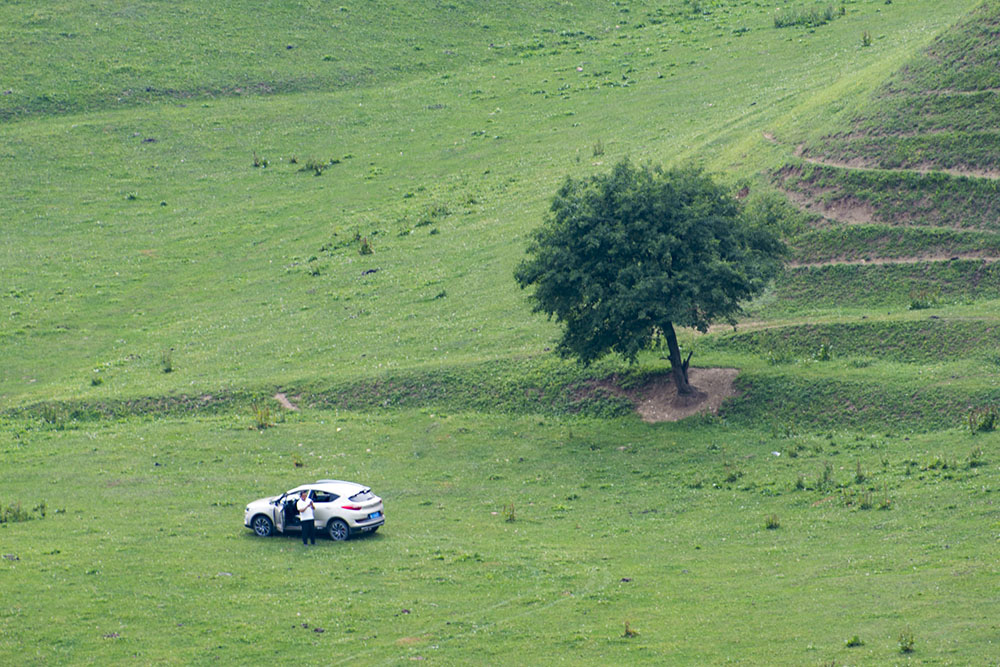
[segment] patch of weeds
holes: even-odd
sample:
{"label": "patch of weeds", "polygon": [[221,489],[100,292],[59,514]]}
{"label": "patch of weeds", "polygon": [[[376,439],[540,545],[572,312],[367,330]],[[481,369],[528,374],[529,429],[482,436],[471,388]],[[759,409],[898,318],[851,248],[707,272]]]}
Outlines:
{"label": "patch of weeds", "polygon": [[162,372],[168,374],[174,371],[174,367],[172,357],[173,348],[163,350],[161,353],[160,362]]}
{"label": "patch of weeds", "polygon": [[805,490],[805,481],[803,475],[800,474],[797,478],[793,486],[794,490]]}
{"label": "patch of weeds", "polygon": [[134,201],[138,199],[138,194],[135,192],[129,192],[128,194],[127,192],[125,199],[128,201]]}
{"label": "patch of weeds", "polygon": [[627,619],[624,623],[624,631],[622,637],[627,638],[634,638],[639,636],[638,632],[630,626],[630,623]]}
{"label": "patch of weeds", "polygon": [[867,478],[866,474],[861,465],[860,460],[856,462],[856,467],[855,482],[859,484],[863,483]]}
{"label": "patch of weeds", "polygon": [[933,308],[940,304],[941,294],[940,288],[933,290],[915,290],[910,293],[910,299],[909,310],[917,310]]}
{"label": "patch of weeds", "polygon": [[832,347],[829,343],[824,341],[813,355],[814,360],[819,361],[829,361],[832,356]]}
{"label": "patch of weeds", "polygon": [[7,506],[0,504],[0,523],[12,523],[25,522],[33,519],[45,517],[46,507],[44,500],[30,511],[22,507],[19,501]]}
{"label": "patch of weeds", "polygon": [[878,510],[887,511],[891,509],[892,503],[891,498],[889,497],[887,488],[883,487],[881,496],[882,496],[878,506]]}
{"label": "patch of weeds", "polygon": [[791,363],[794,359],[788,344],[775,343],[765,354],[765,359],[769,365],[776,365]]}
{"label": "patch of weeds", "polygon": [[771,514],[766,517],[764,525],[766,530],[775,530],[781,527],[780,521],[779,517],[775,514]]}
{"label": "patch of weeds", "polygon": [[739,479],[743,477],[743,472],[739,470],[731,470],[724,479],[724,482],[731,484],[736,483]]}
{"label": "patch of weeds", "polygon": [[[794,9],[787,9],[775,14],[773,19],[775,28],[798,27],[814,28],[824,25],[832,21],[836,15],[833,6],[828,6],[824,8]],[[842,16],[846,11],[837,13]]]}
{"label": "patch of weeds", "polygon": [[824,466],[817,481],[817,488],[821,490],[825,490],[833,485],[833,468],[831,463],[827,462]]}
{"label": "patch of weeds", "polygon": [[913,653],[915,649],[914,647],[915,641],[914,635],[910,628],[906,627],[900,634],[898,638],[898,644],[900,653],[905,654]]}
{"label": "patch of weeds", "polygon": [[845,642],[846,646],[850,648],[859,647],[864,645],[864,642],[860,639],[858,635],[854,635]]}
{"label": "patch of weeds", "polygon": [[252,414],[254,421],[254,427],[258,430],[264,430],[275,425],[269,405],[256,402],[251,405]]}
{"label": "patch of weeds", "polygon": [[861,41],[861,47],[870,47],[873,42],[872,37],[870,31],[866,30],[862,32]]}
{"label": "patch of weeds", "polygon": [[602,141],[598,140],[593,146],[593,156],[596,157],[603,156],[605,153],[605,147]]}
{"label": "patch of weeds", "polygon": [[968,463],[969,469],[983,466],[986,462],[983,457],[984,453],[982,447],[975,447],[970,452]]}
{"label": "patch of weeds", "polygon": [[299,170],[301,172],[312,172],[314,176],[319,176],[330,166],[339,163],[339,160],[333,159],[325,161],[309,158]]}
{"label": "patch of weeds", "polygon": [[359,255],[370,255],[374,254],[374,250],[371,242],[368,237],[363,237],[359,239]]}
{"label": "patch of weeds", "polygon": [[967,419],[967,424],[970,430],[973,434],[983,432],[991,432],[995,430],[1000,416],[1000,410],[995,406],[988,406],[986,407],[974,409],[969,412]]}
{"label": "patch of weeds", "polygon": [[861,496],[859,503],[859,508],[862,510],[869,510],[874,507],[872,493],[869,491],[865,491]]}
{"label": "patch of weeds", "polygon": [[502,512],[505,522],[512,523],[516,521],[516,512],[514,503],[513,502],[508,505],[504,505]]}
{"label": "patch of weeds", "polygon": [[255,168],[265,168],[269,166],[269,159],[259,156],[254,150],[252,154],[253,157],[252,162],[252,166]]}

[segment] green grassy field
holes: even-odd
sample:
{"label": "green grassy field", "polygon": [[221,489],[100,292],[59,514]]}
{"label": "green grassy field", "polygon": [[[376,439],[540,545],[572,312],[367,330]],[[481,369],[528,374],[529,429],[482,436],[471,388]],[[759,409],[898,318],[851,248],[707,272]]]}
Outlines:
{"label": "green grassy field", "polygon": [[[472,664],[997,664],[998,435],[968,428],[996,415],[1000,281],[995,208],[996,2],[695,0],[550,3],[372,2],[357,5],[65,2],[53,6],[11,1],[0,7],[0,34],[8,48],[0,95],[0,664],[253,664],[265,661]],[[694,160],[735,188],[789,195],[791,267],[732,330],[679,334],[696,367],[738,367],[737,395],[716,415],[651,425],[637,418],[629,392],[665,374],[670,364],[652,349],[633,368],[611,358],[586,369],[552,356],[556,326],[533,314],[512,273],[559,182],[607,169],[624,157],[668,165]],[[256,539],[241,524],[245,502],[323,477],[357,479],[386,498],[387,525],[374,537],[302,550],[295,538]],[[829,22],[778,27],[829,8]],[[303,409],[287,412],[272,397],[280,390]]]}

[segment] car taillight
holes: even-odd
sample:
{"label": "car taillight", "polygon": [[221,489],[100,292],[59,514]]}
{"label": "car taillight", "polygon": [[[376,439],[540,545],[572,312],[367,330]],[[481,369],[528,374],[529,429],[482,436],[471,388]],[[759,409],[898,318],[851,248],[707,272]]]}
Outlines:
{"label": "car taillight", "polygon": [[362,509],[361,506],[357,505],[344,505],[343,504],[342,509],[352,510],[357,511]]}

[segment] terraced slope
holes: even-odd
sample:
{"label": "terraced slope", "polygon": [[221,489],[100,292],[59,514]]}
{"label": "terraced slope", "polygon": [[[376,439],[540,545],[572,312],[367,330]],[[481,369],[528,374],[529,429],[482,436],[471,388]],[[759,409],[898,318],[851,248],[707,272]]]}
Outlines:
{"label": "terraced slope", "polygon": [[753,398],[735,403],[728,414],[734,418],[749,409],[750,400],[769,404],[785,418],[829,427],[878,423],[919,424],[929,428],[953,426],[972,408],[997,403],[995,334],[1000,328],[995,306],[1000,294],[1000,153],[1000,1],[979,5],[886,80],[839,130],[791,148],[793,155],[772,178],[802,214],[788,271],[771,295],[755,305],[755,323],[746,331],[723,334],[701,344],[713,354],[756,354],[762,367],[744,373],[744,391]]}
{"label": "terraced slope", "polygon": [[[995,282],[979,278],[992,272],[979,265],[1000,258],[1000,148],[998,128],[1000,117],[1000,3],[990,2],[980,6],[890,77],[850,120],[847,128],[795,149],[796,157],[776,174],[776,180],[792,201],[813,216],[806,231],[797,238],[794,265],[809,266],[851,263],[883,265],[893,263],[922,265],[918,267],[885,269],[913,282],[915,288],[976,295],[984,288],[991,296]],[[960,262],[958,268],[943,270],[940,262]],[[956,288],[953,275],[961,275],[966,287]],[[864,271],[857,272],[862,283],[872,284]],[[794,271],[789,284],[799,283]],[[863,289],[858,296],[866,302]]]}

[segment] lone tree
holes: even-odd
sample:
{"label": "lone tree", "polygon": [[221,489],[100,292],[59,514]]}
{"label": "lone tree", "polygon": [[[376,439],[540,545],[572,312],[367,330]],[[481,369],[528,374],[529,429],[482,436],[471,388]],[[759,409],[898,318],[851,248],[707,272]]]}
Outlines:
{"label": "lone tree", "polygon": [[613,351],[634,362],[638,354],[662,337],[666,342],[678,394],[692,394],[687,371],[690,356],[683,362],[673,325],[692,327],[705,332],[713,321],[722,319],[734,325],[741,303],[758,294],[781,269],[785,248],[777,229],[775,210],[771,207],[746,207],[698,168],[689,167],[666,170],[644,166],[637,169],[626,158],[609,173],[578,180],[568,178],[555,195],[544,224],[533,233],[526,258],[514,272],[520,287],[535,286],[530,296],[534,312],[543,312],[565,325],[557,350],[563,357],[575,357],[585,365]]}

